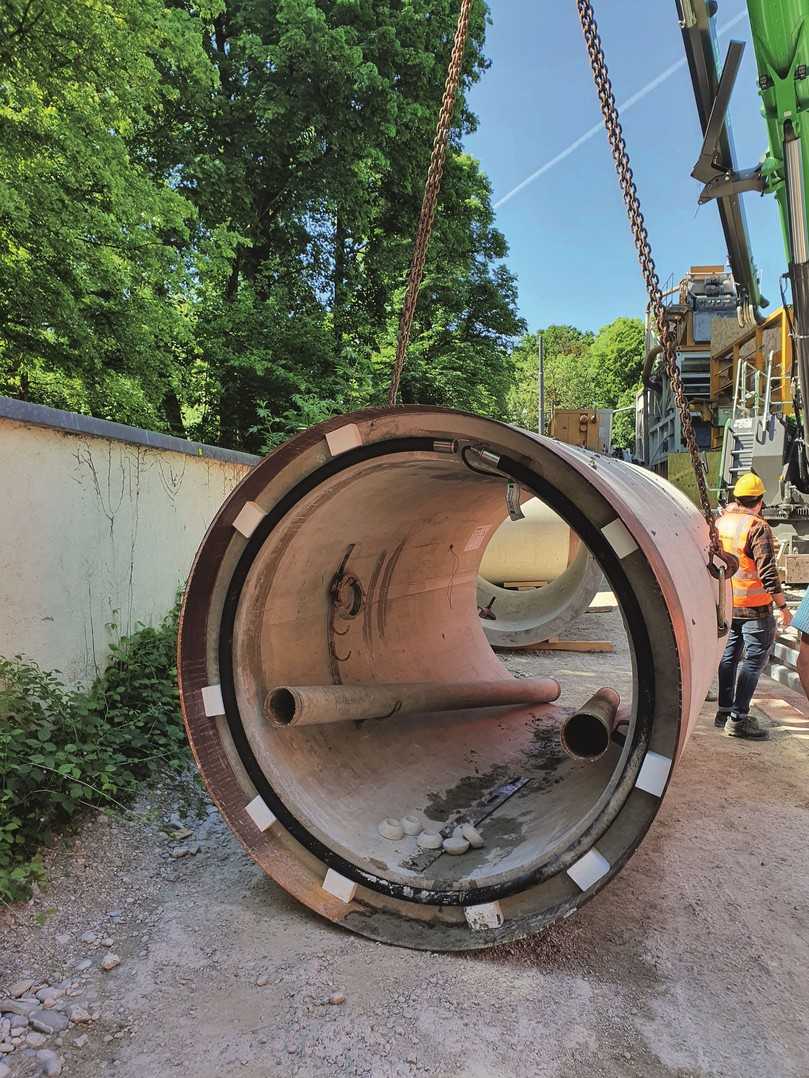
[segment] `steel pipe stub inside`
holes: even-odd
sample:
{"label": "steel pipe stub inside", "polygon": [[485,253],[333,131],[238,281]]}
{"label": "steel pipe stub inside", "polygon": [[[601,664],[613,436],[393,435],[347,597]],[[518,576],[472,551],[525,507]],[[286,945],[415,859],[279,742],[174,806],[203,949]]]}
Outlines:
{"label": "steel pipe stub inside", "polygon": [[603,757],[608,750],[619,721],[620,696],[614,689],[603,687],[572,715],[563,721],[560,732],[562,746],[569,755],[576,759],[582,760],[595,761]]}
{"label": "steel pipe stub inside", "polygon": [[310,726],[336,722],[391,719],[409,715],[462,710],[470,713],[497,706],[551,703],[560,697],[560,685],[554,678],[502,679],[491,682],[474,681],[461,684],[449,684],[444,682],[311,686],[281,686],[272,690],[265,699],[264,714],[277,728]]}
{"label": "steel pipe stub inside", "polygon": [[[373,939],[434,950],[475,948],[525,936],[572,912],[613,876],[644,837],[718,663],[715,600],[705,569],[708,547],[706,525],[692,504],[664,481],[630,465],[460,412],[411,407],[366,411],[328,421],[297,436],[259,464],[230,496],[208,531],[192,568],[181,616],[178,666],[183,710],[193,752],[212,797],[252,857],[285,889],[324,916]],[[576,533],[617,595],[633,659],[634,691],[620,714],[627,737],[594,760],[575,761],[561,750],[559,727],[593,691],[584,681],[573,698],[480,705],[480,698],[451,711],[425,696],[412,713],[370,717],[341,711],[344,721],[276,725],[264,714],[268,695],[280,687],[326,689],[330,705],[367,685],[380,694],[403,683],[441,689],[515,683],[486,641],[475,600],[478,570],[488,539],[502,521],[508,481],[545,503]],[[381,821],[420,820],[426,833],[452,838],[457,827],[472,824],[483,842],[458,855],[422,846],[410,827],[399,840],[383,837]]]}

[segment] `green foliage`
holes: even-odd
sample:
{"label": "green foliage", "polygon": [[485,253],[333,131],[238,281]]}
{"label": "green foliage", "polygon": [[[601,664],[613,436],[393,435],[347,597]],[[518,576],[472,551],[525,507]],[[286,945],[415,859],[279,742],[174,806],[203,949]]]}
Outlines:
{"label": "green foliage", "polygon": [[[0,119],[0,392],[249,450],[261,450],[292,433],[311,417],[383,401],[428,161],[457,15],[455,0],[62,0],[6,0],[0,10],[0,50],[6,49]],[[483,51],[488,4],[476,0],[437,218],[403,391],[404,397],[504,415],[512,341],[525,327],[516,314],[516,281],[503,264],[507,244],[494,226],[489,183],[460,141],[476,124],[463,96],[487,65]]]}
{"label": "green foliage", "polygon": [[178,771],[189,762],[179,709],[175,666],[176,610],[157,628],[143,627],[114,647],[107,667],[86,693],[66,691],[55,674],[43,670],[35,663],[0,658],[0,898],[15,900],[25,896],[30,882],[40,876],[43,868],[37,850],[84,807],[90,805],[117,806],[133,796],[142,780],[166,771]]}
{"label": "green foliage", "polygon": [[[263,452],[318,418],[385,401],[412,246],[457,15],[455,0],[35,0],[6,0],[0,6],[0,275],[0,393],[243,449]],[[462,147],[462,137],[477,126],[465,95],[485,69],[486,0],[475,0],[438,209],[402,384],[402,400],[463,408],[533,426],[536,420],[536,339],[524,334],[505,238],[495,227],[489,180]],[[620,318],[595,336],[566,325],[545,329],[548,407],[629,404],[639,368],[640,323]],[[619,440],[627,438],[631,419],[615,424]]]}
{"label": "green foliage", "polygon": [[[605,326],[595,335],[567,326],[551,326],[544,330],[545,366],[546,422],[554,409],[598,407],[621,408],[632,404],[639,389],[644,353],[644,329],[641,319],[621,317]],[[537,421],[537,399],[538,335],[526,335],[513,351],[515,377],[508,395],[508,413],[511,422],[534,429]],[[630,412],[615,417],[612,443],[618,447],[631,447],[634,437],[634,415]]]}
{"label": "green foliage", "polygon": [[[199,48],[200,22],[159,0],[8,0],[0,6],[0,48],[4,51],[0,113],[0,392],[40,400],[59,390],[59,373],[66,402],[111,418],[144,419],[165,427],[160,405],[173,380],[173,360],[187,344],[185,298],[189,278],[182,247],[190,235],[194,209],[165,177],[155,176],[141,147],[143,136],[175,93],[165,79],[167,70],[192,85],[211,85],[214,75]],[[82,382],[83,394],[75,394],[75,379]],[[148,398],[151,404],[133,403],[132,397]]]}
{"label": "green foliage", "polygon": [[[545,409],[547,422],[554,407],[574,407],[590,403],[594,391],[592,371],[586,356],[594,335],[566,325],[551,325],[540,332],[543,336],[545,367]],[[510,421],[527,428],[535,429],[538,415],[538,333],[525,335],[513,351],[514,378],[508,393],[508,414]]]}

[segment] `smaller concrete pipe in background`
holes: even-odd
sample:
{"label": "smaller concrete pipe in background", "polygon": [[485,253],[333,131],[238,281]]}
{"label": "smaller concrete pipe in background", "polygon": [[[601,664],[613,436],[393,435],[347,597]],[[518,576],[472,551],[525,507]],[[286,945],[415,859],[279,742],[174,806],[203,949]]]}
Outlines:
{"label": "smaller concrete pipe in background", "polygon": [[620,705],[620,696],[614,689],[602,687],[574,714],[564,721],[560,729],[561,744],[566,753],[575,759],[593,762],[601,758],[606,752],[610,744],[617,722],[617,712]]}
{"label": "smaller concrete pipe in background", "polygon": [[440,711],[469,710],[496,706],[542,704],[555,701],[560,696],[560,685],[554,678],[544,677],[463,683],[408,683],[311,686],[279,686],[272,690],[265,699],[264,714],[276,727],[300,726],[383,718]]}

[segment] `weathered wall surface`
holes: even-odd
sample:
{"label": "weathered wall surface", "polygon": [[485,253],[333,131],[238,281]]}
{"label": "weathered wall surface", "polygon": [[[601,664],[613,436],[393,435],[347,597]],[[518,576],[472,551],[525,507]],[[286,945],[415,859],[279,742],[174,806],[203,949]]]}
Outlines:
{"label": "weathered wall surface", "polygon": [[50,669],[59,669],[68,683],[87,682],[103,664],[110,643],[140,624],[156,624],[171,606],[209,523],[222,501],[254,463],[255,458],[84,417],[0,398],[0,656],[23,655]]}

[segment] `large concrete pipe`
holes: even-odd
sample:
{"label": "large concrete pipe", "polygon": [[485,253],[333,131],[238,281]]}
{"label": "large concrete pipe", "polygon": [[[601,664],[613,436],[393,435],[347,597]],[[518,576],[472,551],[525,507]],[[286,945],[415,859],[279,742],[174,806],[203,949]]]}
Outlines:
{"label": "large concrete pipe", "polygon": [[[371,410],[329,421],[299,435],[259,464],[230,496],[207,533],[192,569],[181,617],[178,665],[184,714],[193,751],[213,799],[250,854],[284,888],[321,915],[370,938],[437,951],[480,947],[528,935],[573,912],[619,871],[648,830],[715,670],[721,647],[716,630],[716,589],[706,573],[707,529],[692,503],[664,481],[633,466],[473,416],[425,407]],[[275,686],[506,682],[511,676],[486,642],[475,601],[481,551],[502,518],[508,476],[553,508],[588,546],[619,600],[632,656],[634,686],[631,702],[625,695],[626,738],[594,762],[574,761],[561,750],[558,728],[594,688],[584,677],[569,700],[467,711],[280,729],[263,714],[266,696]]]}
{"label": "large concrete pipe", "polygon": [[[579,540],[576,533],[558,514],[535,496],[522,502],[523,519],[506,518],[495,531],[484,552],[478,583],[478,606],[492,613],[484,622],[484,631],[491,645],[506,647],[533,645],[562,635],[588,608],[602,583],[603,576],[595,558]],[[521,589],[517,585],[542,581],[542,586]],[[503,587],[506,582],[516,586]]]}

